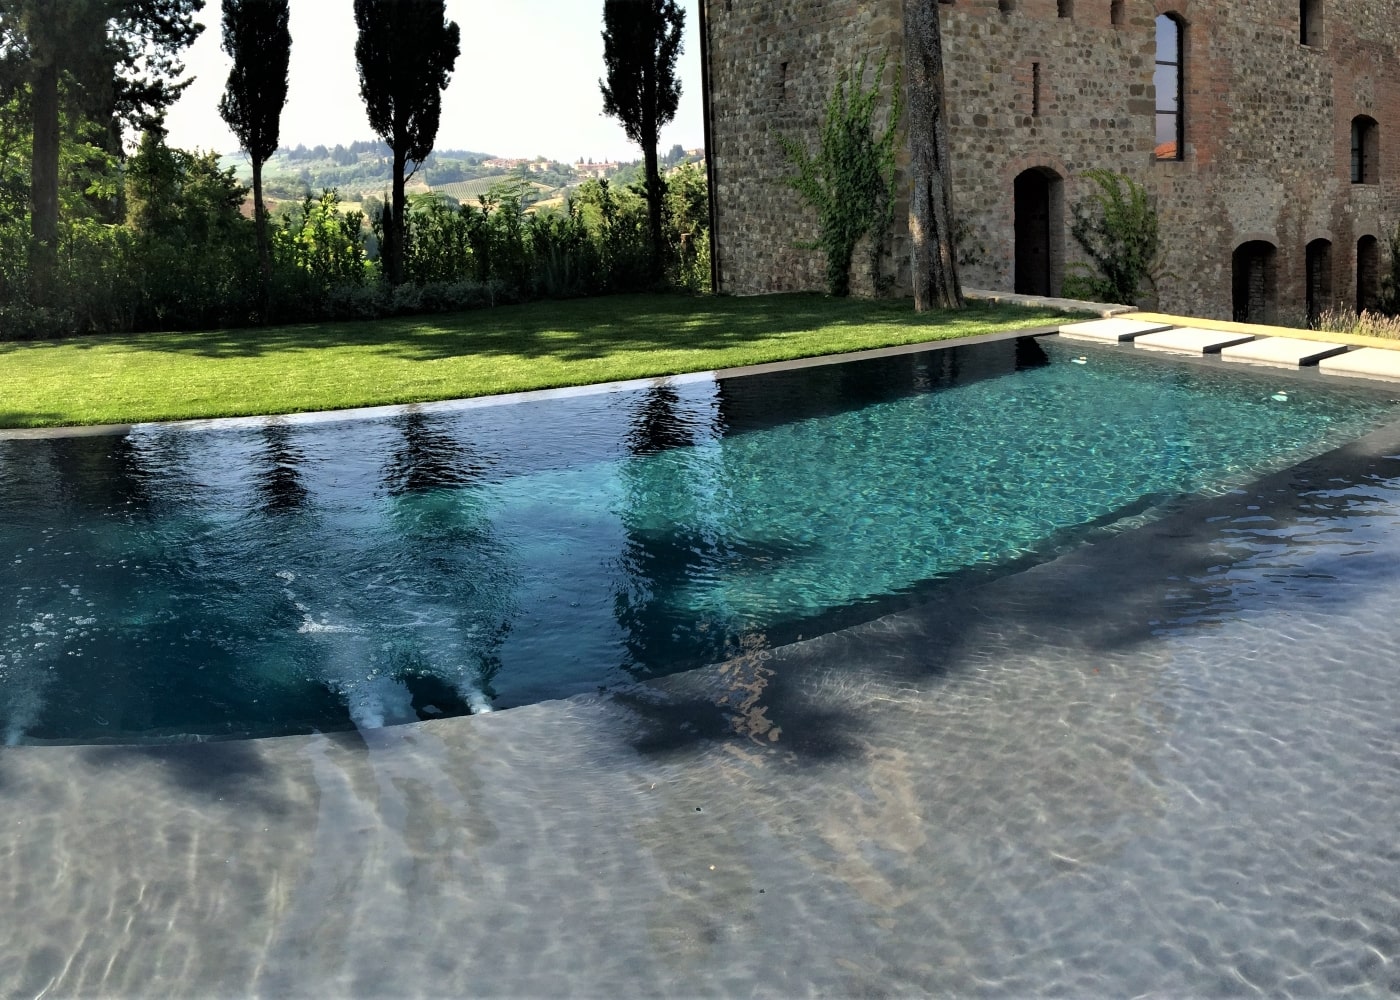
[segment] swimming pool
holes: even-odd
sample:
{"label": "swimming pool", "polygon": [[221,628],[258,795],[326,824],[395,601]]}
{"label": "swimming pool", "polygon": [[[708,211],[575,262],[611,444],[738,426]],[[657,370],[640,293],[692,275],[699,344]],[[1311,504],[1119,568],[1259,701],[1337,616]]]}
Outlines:
{"label": "swimming pool", "polygon": [[1194,495],[1225,490],[1333,448],[1396,416],[1394,393],[1308,377],[1027,338],[731,379],[680,379],[639,388],[495,405],[427,407],[369,420],[267,421],[197,429],[141,427],[119,437],[0,441],[0,728],[7,742],[123,742],[272,735],[387,724],[517,705],[645,680],[838,628],[1040,560]]}

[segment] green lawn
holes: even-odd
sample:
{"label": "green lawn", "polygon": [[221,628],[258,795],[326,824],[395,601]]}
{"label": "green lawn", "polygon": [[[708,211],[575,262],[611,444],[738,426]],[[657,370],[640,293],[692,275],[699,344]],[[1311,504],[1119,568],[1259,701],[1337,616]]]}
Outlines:
{"label": "green lawn", "polygon": [[730,298],[640,295],[539,303],[456,314],[380,321],[205,332],[128,335],[33,343],[0,343],[0,428],[132,422],[322,410],[456,398],[715,369],[878,347],[956,338],[1052,323],[1065,318],[1054,311],[976,305],[960,313],[915,315],[908,301],[837,300],[807,295]]}

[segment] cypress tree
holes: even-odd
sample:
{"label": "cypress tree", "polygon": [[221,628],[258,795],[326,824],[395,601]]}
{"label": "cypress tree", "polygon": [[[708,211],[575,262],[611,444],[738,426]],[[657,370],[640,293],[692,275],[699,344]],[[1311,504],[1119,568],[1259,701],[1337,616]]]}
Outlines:
{"label": "cypress tree", "polygon": [[685,13],[674,0],[603,0],[603,35],[606,78],[600,81],[605,113],[619,120],[630,140],[641,146],[644,158],[654,278],[661,278],[663,264],[662,213],[664,186],[659,169],[657,149],[660,130],[674,118],[682,89],[675,73],[675,61],[681,52]]}
{"label": "cypress tree", "polygon": [[403,280],[406,163],[413,162],[415,171],[432,151],[440,121],[442,92],[448,83],[460,49],[460,32],[457,24],[446,20],[444,0],[354,0],[354,13],[359,33],[355,49],[363,97],[372,129],[391,147],[393,158],[393,188],[391,202],[384,223],[384,243],[380,259],[387,259],[388,280],[396,286]]}
{"label": "cypress tree", "polygon": [[291,38],[288,26],[289,0],[223,0],[222,47],[234,60],[218,109],[251,159],[257,241],[261,278],[262,317],[268,319],[271,308],[271,260],[267,217],[263,198],[262,171],[265,162],[275,153],[279,143],[280,117],[286,101]]}

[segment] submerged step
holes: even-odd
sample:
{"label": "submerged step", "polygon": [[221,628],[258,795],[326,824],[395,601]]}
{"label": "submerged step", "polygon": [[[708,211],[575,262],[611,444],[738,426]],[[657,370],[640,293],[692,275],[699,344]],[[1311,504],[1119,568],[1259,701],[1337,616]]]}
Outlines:
{"label": "submerged step", "polygon": [[1221,350],[1221,357],[1226,360],[1285,367],[1302,367],[1317,364],[1322,360],[1349,351],[1346,345],[1282,337],[1265,337]]}
{"label": "submerged step", "polygon": [[1400,380],[1400,352],[1379,348],[1360,348],[1322,360],[1318,366],[1321,371],[1333,374],[1348,376]]}
{"label": "submerged step", "polygon": [[1133,340],[1139,336],[1171,329],[1170,324],[1115,318],[1062,325],[1058,330],[1062,336],[1072,339],[1090,340],[1099,342],[1118,343]]}
{"label": "submerged step", "polygon": [[1189,327],[1181,327],[1140,336],[1134,340],[1135,346],[1146,349],[1198,355],[1217,354],[1225,348],[1249,342],[1255,339],[1253,335]]}

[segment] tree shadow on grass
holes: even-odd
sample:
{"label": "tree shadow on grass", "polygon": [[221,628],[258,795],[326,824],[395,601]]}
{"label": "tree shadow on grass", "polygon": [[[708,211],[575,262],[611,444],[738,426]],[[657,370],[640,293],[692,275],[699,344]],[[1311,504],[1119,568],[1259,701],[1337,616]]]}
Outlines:
{"label": "tree shadow on grass", "polygon": [[51,427],[56,422],[63,418],[63,415],[51,412],[15,411],[0,411],[0,430],[13,430],[22,431],[32,429]]}
{"label": "tree shadow on grass", "polygon": [[[720,350],[771,337],[882,324],[916,327],[935,340],[952,328],[976,322],[1013,328],[1046,321],[1053,313],[976,304],[961,312],[915,315],[907,302],[833,299],[808,294],[738,298],[699,298],[656,294],[606,297],[496,307],[472,312],[255,329],[140,334],[50,342],[83,350],[120,345],[131,350],[220,358],[253,358],[285,353],[347,347],[408,361],[432,361],[465,355],[585,361],[621,354],[673,350]],[[39,346],[0,344],[0,354]]]}

